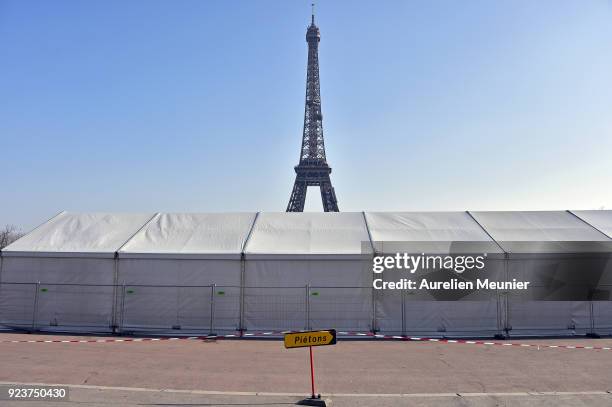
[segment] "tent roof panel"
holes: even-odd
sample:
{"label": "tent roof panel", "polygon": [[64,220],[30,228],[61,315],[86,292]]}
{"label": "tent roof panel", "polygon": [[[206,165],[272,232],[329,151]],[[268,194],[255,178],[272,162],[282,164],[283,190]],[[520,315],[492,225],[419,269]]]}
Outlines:
{"label": "tent roof panel", "polygon": [[612,210],[582,210],[578,211],[572,211],[575,215],[579,217],[589,224],[596,228],[607,235],[608,237],[612,238]]}
{"label": "tent roof panel", "polygon": [[374,241],[488,241],[492,240],[486,233],[466,212],[367,212],[366,217],[371,236]]}
{"label": "tent roof panel", "polygon": [[[377,251],[408,251],[441,252],[466,251],[472,252],[503,253],[500,248],[474,220],[467,212],[366,212],[366,219],[368,228]],[[458,242],[466,244],[455,244]]]}
{"label": "tent roof panel", "polygon": [[604,235],[577,217],[566,211],[546,211],[478,212],[470,212],[474,217],[496,241],[604,241],[608,240]]}
{"label": "tent roof panel", "polygon": [[119,252],[120,256],[131,257],[136,257],[140,254],[149,257],[154,254],[162,256],[167,255],[220,255],[227,254],[240,255],[256,215],[255,213],[162,213],[150,222],[131,239]]}
{"label": "tent roof panel", "polygon": [[597,251],[602,250],[602,245],[598,243],[591,245],[583,242],[605,242],[604,251],[610,241],[606,236],[582,220],[567,211],[516,211],[514,212],[470,212],[474,217],[501,246],[509,253],[574,253],[588,251]]}
{"label": "tent roof panel", "polygon": [[362,213],[350,213],[346,212],[334,213],[288,212],[290,213],[260,213],[255,224],[245,250],[245,254],[285,255],[289,254],[310,255],[360,255],[362,242],[369,242],[369,236]]}
{"label": "tent roof panel", "polygon": [[2,250],[3,255],[13,255],[26,254],[40,256],[48,256],[54,253],[77,253],[81,254],[90,253],[96,255],[113,254],[135,233],[149,220],[153,217],[154,213],[75,213],[63,212]]}

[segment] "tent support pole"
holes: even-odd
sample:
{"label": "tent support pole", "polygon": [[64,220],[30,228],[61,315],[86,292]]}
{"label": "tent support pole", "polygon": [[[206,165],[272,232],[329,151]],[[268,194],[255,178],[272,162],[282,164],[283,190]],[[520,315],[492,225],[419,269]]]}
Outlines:
{"label": "tent support pole", "polygon": [[245,301],[245,270],[246,266],[244,256],[242,253],[240,263],[240,284],[239,297],[240,295],[239,302],[239,323],[238,330],[241,336],[245,330],[244,321],[244,315],[245,307],[244,309]]}
{"label": "tent support pole", "polygon": [[[510,303],[509,305],[510,300],[509,293],[505,292],[503,295],[504,299],[504,313],[503,317],[504,317],[503,321],[504,333],[506,337],[510,337],[509,332],[512,328],[510,324]],[[504,264],[505,278],[507,282],[509,279],[509,270],[508,272],[509,264],[509,255],[506,253],[504,257]]]}
{"label": "tent support pole", "polygon": [[31,328],[32,332],[36,331],[37,329],[37,321],[38,307],[38,303],[40,287],[40,281],[38,281],[35,286],[35,291],[33,308],[32,321],[32,326]]}
{"label": "tent support pole", "polygon": [[589,308],[590,326],[590,330],[591,331],[586,334],[587,337],[596,338],[600,338],[599,334],[595,332],[596,327],[595,326],[595,320],[594,303],[591,299],[589,302]]}
{"label": "tent support pole", "polygon": [[593,335],[595,334],[594,328],[594,306],[593,301],[589,301],[589,305],[590,321],[590,334]]}
{"label": "tent support pole", "polygon": [[[377,316],[376,309],[376,291],[374,288],[374,275],[375,274],[371,273],[371,302],[372,315],[371,316],[371,332],[375,334],[378,330]],[[376,251],[374,245],[365,213],[366,212],[362,212],[363,219],[368,237],[371,251],[371,264],[373,264],[373,260],[376,255]],[[363,245],[362,248],[363,251]]]}
{"label": "tent support pole", "polygon": [[406,294],[405,290],[401,290],[401,304],[402,310],[401,308],[402,325],[401,323],[402,329],[401,333],[404,337],[405,336],[407,335],[406,328]]}
{"label": "tent support pole", "polygon": [[376,308],[376,294],[374,289],[372,289],[372,324],[371,322],[372,327],[371,332],[373,333],[377,333],[377,327]]}
{"label": "tent support pole", "polygon": [[310,284],[306,284],[305,289],[305,297],[306,295],[305,302],[305,330],[311,330],[310,315]]}
{"label": "tent support pole", "polygon": [[250,228],[241,249],[241,265],[240,286],[239,323],[239,327],[240,337],[246,331],[245,320],[245,302],[246,280],[246,260],[245,251],[253,231],[259,215],[259,212],[256,212],[254,217]]}
{"label": "tent support pole", "polygon": [[124,319],[125,309],[125,299],[126,289],[125,282],[122,286],[121,295],[121,313],[119,327],[119,333],[122,334],[123,332]]}
{"label": "tent support pole", "polygon": [[210,297],[210,324],[209,335],[214,335],[214,330],[215,308],[215,298],[216,284],[212,284],[211,286]]}
{"label": "tent support pole", "polygon": [[502,339],[502,310],[501,295],[499,291],[500,290],[496,290],[496,322],[497,334],[495,335],[496,339]]}
{"label": "tent support pole", "polygon": [[114,268],[113,285],[112,296],[111,319],[111,325],[112,333],[115,334],[117,333],[117,295],[118,273],[118,255],[115,251],[114,262]]}

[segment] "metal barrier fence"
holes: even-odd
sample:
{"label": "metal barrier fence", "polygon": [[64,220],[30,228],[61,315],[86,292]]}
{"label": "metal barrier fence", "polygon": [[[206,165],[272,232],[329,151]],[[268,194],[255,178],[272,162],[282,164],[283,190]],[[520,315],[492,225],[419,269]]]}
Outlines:
{"label": "metal barrier fence", "polygon": [[0,325],[10,328],[27,330],[130,333],[146,332],[165,333],[201,333],[212,334],[231,331],[324,329],[331,328],[348,331],[449,336],[489,335],[534,332],[557,334],[564,332],[612,334],[612,301],[524,301],[519,297],[504,293],[492,292],[491,298],[482,300],[439,301],[423,300],[405,291],[374,291],[372,287],[306,286],[285,287],[221,286],[216,285],[188,286],[127,284],[111,285],[43,283],[4,283],[0,284]]}

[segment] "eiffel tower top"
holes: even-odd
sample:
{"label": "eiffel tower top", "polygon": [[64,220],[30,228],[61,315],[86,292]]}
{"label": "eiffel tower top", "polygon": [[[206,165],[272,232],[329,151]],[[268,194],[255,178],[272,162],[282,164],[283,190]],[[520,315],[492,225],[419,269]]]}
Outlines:
{"label": "eiffel tower top", "polygon": [[320,41],[320,33],[319,29],[315,24],[315,5],[316,4],[312,3],[312,7],[311,24],[308,28],[306,38],[307,42],[310,43],[315,41],[318,42]]}

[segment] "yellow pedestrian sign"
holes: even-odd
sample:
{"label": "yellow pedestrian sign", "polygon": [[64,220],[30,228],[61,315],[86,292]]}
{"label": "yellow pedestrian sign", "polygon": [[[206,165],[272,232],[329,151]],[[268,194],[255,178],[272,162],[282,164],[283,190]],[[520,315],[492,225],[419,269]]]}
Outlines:
{"label": "yellow pedestrian sign", "polygon": [[336,345],[336,331],[332,329],[330,330],[311,331],[303,332],[294,332],[285,334],[284,339],[285,348],[294,348],[318,346],[332,345]]}

